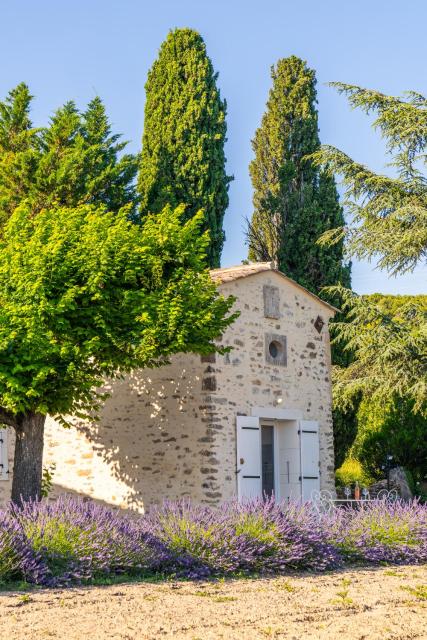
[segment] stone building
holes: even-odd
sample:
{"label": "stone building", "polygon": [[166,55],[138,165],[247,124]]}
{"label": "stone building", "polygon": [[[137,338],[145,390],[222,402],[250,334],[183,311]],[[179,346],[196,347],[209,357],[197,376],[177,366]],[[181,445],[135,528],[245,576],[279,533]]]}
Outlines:
{"label": "stone building", "polygon": [[[237,495],[241,498],[273,492],[279,499],[296,498],[309,499],[314,489],[333,489],[334,481],[330,350],[328,322],[336,310],[265,262],[211,271],[223,295],[235,295],[239,317],[223,336],[222,343],[233,348],[228,354],[203,357],[192,355],[176,355],[168,366],[152,370],[140,370],[107,386],[112,395],[106,402],[98,423],[75,422],[73,427],[66,430],[49,417],[46,424],[45,466],[54,465],[54,494],[65,492],[93,498],[108,504],[142,511],[150,505],[168,499],[187,497],[201,503],[218,504]],[[0,432],[0,501],[9,499],[13,452],[13,434],[4,430]]]}

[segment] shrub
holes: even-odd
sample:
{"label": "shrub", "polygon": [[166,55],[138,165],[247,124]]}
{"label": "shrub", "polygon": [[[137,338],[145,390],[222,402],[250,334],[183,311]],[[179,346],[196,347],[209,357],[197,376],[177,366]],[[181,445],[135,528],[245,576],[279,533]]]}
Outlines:
{"label": "shrub", "polygon": [[280,572],[290,568],[320,571],[340,564],[339,554],[331,544],[319,518],[309,505],[292,502],[276,502],[272,499],[254,499],[245,503],[231,503],[229,511],[229,518],[240,539],[245,541],[251,551],[245,559],[245,568],[250,571],[259,571]]}
{"label": "shrub", "polygon": [[414,402],[406,399],[396,398],[384,405],[371,399],[365,398],[360,405],[357,416],[358,428],[358,433],[352,448],[355,457],[360,460],[363,466],[372,477],[379,479],[384,477],[383,466],[388,454],[393,455],[394,464],[408,468],[416,481],[421,481],[427,474],[426,436],[427,430],[427,416],[414,411]]}
{"label": "shrub", "polygon": [[337,484],[343,486],[353,484],[357,481],[361,485],[369,485],[372,481],[365,472],[360,462],[353,458],[347,458],[341,466],[335,473]]}
{"label": "shrub", "polygon": [[203,506],[193,505],[188,500],[175,503],[165,503],[159,510],[153,510],[145,520],[145,531],[167,548],[170,554],[163,565],[164,569],[182,576],[198,578],[220,573],[228,574],[238,570],[239,555],[235,552],[225,513]]}

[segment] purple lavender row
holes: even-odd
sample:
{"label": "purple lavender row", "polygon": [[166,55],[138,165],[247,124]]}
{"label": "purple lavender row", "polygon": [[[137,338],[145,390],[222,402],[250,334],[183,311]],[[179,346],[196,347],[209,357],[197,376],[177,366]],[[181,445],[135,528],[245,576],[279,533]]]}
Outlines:
{"label": "purple lavender row", "polygon": [[356,509],[339,509],[329,514],[318,515],[309,504],[286,503],[257,499],[245,503],[229,502],[219,509],[194,505],[187,501],[168,503],[144,516],[130,517],[92,502],[63,497],[53,502],[30,502],[21,507],[11,505],[0,513],[0,583],[18,579],[47,586],[65,585],[86,582],[99,577],[122,574],[159,575],[197,579],[218,576],[250,574],[281,574],[291,569],[321,571],[351,564],[418,564],[427,562],[427,506],[414,501],[410,503],[373,501]]}

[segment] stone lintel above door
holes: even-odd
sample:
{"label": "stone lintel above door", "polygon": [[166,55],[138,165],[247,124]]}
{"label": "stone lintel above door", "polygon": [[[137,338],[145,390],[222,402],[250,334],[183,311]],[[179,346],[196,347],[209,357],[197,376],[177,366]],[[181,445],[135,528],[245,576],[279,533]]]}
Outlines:
{"label": "stone lintel above door", "polygon": [[302,419],[303,415],[302,411],[298,409],[280,409],[272,407],[251,407],[251,415],[256,417],[283,420],[297,420]]}

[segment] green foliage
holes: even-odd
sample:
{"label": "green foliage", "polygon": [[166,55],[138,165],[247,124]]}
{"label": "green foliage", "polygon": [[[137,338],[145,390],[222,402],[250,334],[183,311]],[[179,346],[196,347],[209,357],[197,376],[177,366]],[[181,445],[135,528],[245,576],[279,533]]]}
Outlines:
{"label": "green foliage", "polygon": [[45,498],[48,497],[52,489],[54,473],[56,469],[56,463],[52,463],[48,466],[43,468],[42,473],[41,496]]}
{"label": "green foliage", "polygon": [[401,513],[401,517],[397,518],[395,514],[389,513],[384,509],[380,515],[374,510],[364,510],[361,514],[359,518],[354,518],[347,529],[343,544],[347,549],[357,551],[357,541],[364,535],[370,546],[384,545],[391,548],[401,545],[412,546],[416,547],[422,538],[422,530],[413,528],[413,522],[410,514],[406,515],[402,509]]}
{"label": "green foliage", "polygon": [[354,406],[346,406],[346,410],[342,410],[337,407],[333,407],[333,427],[334,449],[334,455],[335,469],[339,469],[345,460],[350,449],[353,444],[357,434],[357,412],[358,402],[354,401]]}
{"label": "green foliage", "polygon": [[[391,165],[397,174],[395,178],[376,174],[333,147],[323,147],[312,156],[313,162],[324,166],[325,171],[342,174],[345,191],[345,202],[352,215],[351,225],[341,225],[324,234],[321,240],[322,246],[332,246],[346,237],[349,254],[359,258],[378,259],[378,266],[394,274],[411,270],[427,256],[427,184],[425,175],[427,134],[427,100],[412,91],[406,99],[387,96],[378,92],[340,83],[332,83],[341,92],[347,95],[352,106],[361,108],[367,113],[378,112],[374,125],[386,140],[388,153],[392,156]],[[378,296],[357,296],[349,291],[334,291],[343,297],[342,307],[347,316],[332,327],[336,340],[351,354],[352,360],[347,368],[340,363],[335,372],[334,397],[336,406],[345,411],[350,405],[354,411],[361,396],[368,402],[391,406],[397,401],[399,410],[409,416],[418,413],[425,416],[427,412],[427,306],[425,297],[405,297],[385,298]],[[371,433],[371,451],[382,448],[380,430]],[[409,419],[406,428],[410,434],[414,420]],[[400,419],[399,440],[405,430]]]}
{"label": "green foliage", "polygon": [[315,73],[299,58],[293,56],[280,60],[272,70],[273,87],[270,92],[266,111],[253,141],[254,159],[250,165],[250,173],[254,189],[253,203],[254,209],[252,220],[248,226],[249,258],[254,260],[275,261],[280,270],[316,294],[322,286],[341,283],[345,286],[350,286],[350,265],[343,265],[343,244],[339,243],[327,248],[319,246],[316,241],[324,232],[344,223],[343,213],[339,201],[334,179],[327,172],[318,170],[306,156],[315,152],[320,147],[316,104]]}
{"label": "green foliage", "polygon": [[222,224],[225,211],[228,205],[228,184],[231,178],[226,175],[225,166],[224,144],[226,140],[226,103],[221,99],[217,84],[217,75],[207,54],[205,44],[201,36],[193,29],[177,29],[169,33],[162,45],[157,59],[150,70],[146,86],[145,115],[141,162],[138,183],[143,214],[161,212],[167,203],[174,207],[181,204],[186,204],[185,219],[189,219],[202,209],[204,213],[202,230],[209,230],[210,242],[207,252],[208,261],[211,267],[218,267],[224,239]]}
{"label": "green foliage", "polygon": [[354,601],[349,596],[349,587],[351,584],[351,580],[347,579],[343,579],[341,582],[341,589],[336,592],[336,598],[331,600],[331,604],[337,604],[344,607],[349,608],[347,607],[352,607]]}
{"label": "green foliage", "polygon": [[173,210],[169,207],[156,216],[148,216],[141,227],[129,221],[129,209],[123,209],[115,214],[99,206],[83,205],[75,208],[55,207],[44,209],[34,218],[28,206],[21,205],[11,216],[0,242],[0,406],[11,415],[31,412],[61,416],[68,414],[80,416],[97,409],[103,396],[93,390],[108,376],[116,376],[133,368],[162,365],[170,354],[181,352],[211,353],[219,349],[214,341],[235,318],[227,315],[233,300],[220,297],[204,266],[208,238],[199,231],[202,213],[181,226],[182,208]]}
{"label": "green foliage", "polygon": [[83,204],[102,204],[115,214],[126,204],[129,208],[129,215],[136,217],[137,200],[134,185],[138,162],[137,157],[127,154],[121,154],[126,145],[117,134],[113,134],[102,101],[97,97],[92,100],[84,112],[80,113],[73,102],[69,102],[55,112],[48,126],[34,129],[30,119],[30,110],[32,98],[26,85],[22,83],[12,90],[0,105],[0,227],[4,225],[17,206],[25,203],[32,215],[39,213],[42,209],[57,206],[76,207]]}
{"label": "green foliage", "polygon": [[427,100],[418,93],[408,92],[404,98],[388,96],[379,92],[341,83],[332,83],[340,93],[346,94],[352,107],[358,107],[367,113],[377,112],[378,116],[374,124],[386,141],[387,149],[392,159],[390,165],[398,175],[394,177],[376,174],[365,166],[352,160],[343,152],[333,147],[325,146],[314,154],[315,163],[324,165],[328,172],[342,175],[345,189],[345,203],[353,216],[350,226],[339,225],[323,236],[323,244],[330,246],[337,242],[341,244],[344,235],[347,239],[347,246],[349,253],[363,259],[378,258],[379,266],[395,274],[413,269],[419,261],[425,260],[427,253],[427,189],[425,148],[427,144]]}
{"label": "green foliage", "polygon": [[402,589],[407,591],[418,600],[425,601],[427,600],[427,585],[418,585],[414,587],[405,585],[404,587],[402,584],[401,589]]}
{"label": "green foliage", "polygon": [[42,522],[35,521],[31,522],[24,522],[24,528],[25,534],[31,541],[31,546],[36,553],[42,554],[45,561],[46,561],[53,576],[61,575],[68,569],[70,564],[78,562],[82,555],[87,554],[92,550],[93,542],[93,532],[87,530],[77,524],[72,524],[60,518],[52,518]]}
{"label": "green foliage", "polygon": [[213,529],[210,527],[204,527],[197,523],[192,522],[184,518],[176,518],[173,522],[164,517],[161,522],[163,528],[162,533],[162,540],[167,543],[173,553],[179,554],[183,554],[187,553],[196,556],[203,553],[205,545],[213,536]]}
{"label": "green foliage", "polygon": [[387,454],[391,454],[395,463],[408,469],[417,481],[422,480],[427,474],[427,418],[419,413],[414,413],[414,402],[400,398],[396,398],[385,404],[366,398],[361,403],[357,414],[358,430],[357,436],[351,451],[360,461],[369,474],[376,478],[384,477],[383,467]]}
{"label": "green foliage", "polygon": [[[280,541],[280,535],[277,527],[275,523],[266,521],[261,515],[250,513],[243,513],[237,521],[235,525],[236,535],[248,536],[247,537],[269,545],[278,546]],[[273,553],[273,549],[271,549],[271,553]]]}
{"label": "green foliage", "polygon": [[353,484],[357,482],[361,485],[368,486],[371,482],[371,478],[366,473],[360,462],[356,459],[351,457],[346,459],[336,471],[336,480],[339,485],[344,486]]}
{"label": "green foliage", "polygon": [[334,403],[343,410],[352,405],[357,397],[372,398],[374,402],[386,403],[391,402],[397,397],[413,403],[413,412],[427,415],[427,296],[396,296],[393,301],[376,296],[359,296],[340,287],[332,289],[343,298],[342,307],[346,314],[345,321],[334,323],[331,327],[334,338],[346,344],[346,349],[353,354],[354,360],[346,367],[335,367],[334,376]]}

